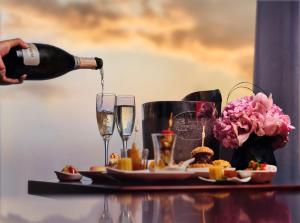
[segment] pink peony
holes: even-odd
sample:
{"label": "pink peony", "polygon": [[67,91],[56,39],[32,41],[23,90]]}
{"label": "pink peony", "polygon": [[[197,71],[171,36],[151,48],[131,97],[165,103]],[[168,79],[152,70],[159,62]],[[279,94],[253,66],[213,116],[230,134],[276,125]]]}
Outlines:
{"label": "pink peony", "polygon": [[239,146],[240,146],[248,139],[250,135],[253,131],[253,125],[252,120],[246,115],[244,115],[240,117],[239,118],[235,124],[233,124],[237,129],[237,137]]}
{"label": "pink peony", "polygon": [[284,136],[288,136],[289,132],[295,128],[291,124],[290,118],[287,114],[286,116],[279,107],[275,105],[273,105],[271,109],[268,111],[264,124],[264,128],[263,126],[266,135],[271,136],[279,135]]}
{"label": "pink peony", "polygon": [[214,136],[218,139],[220,139],[222,145],[226,148],[235,148],[238,146],[237,131],[234,127],[230,122],[231,121],[227,120],[220,121],[220,119],[216,120],[213,131],[214,132]]}
{"label": "pink peony", "polygon": [[280,108],[272,102],[273,100],[271,94],[268,98],[264,93],[259,93],[253,96],[246,96],[233,101],[226,106],[223,111],[220,118],[215,122],[214,131],[214,136],[220,141],[222,146],[226,148],[237,148],[243,145],[248,139],[251,134],[254,133],[258,136],[268,136],[275,137],[273,147],[274,149],[282,147],[288,142],[288,134],[294,128],[291,124],[289,116],[284,114]]}
{"label": "pink peony", "polygon": [[249,117],[252,121],[253,125],[253,130],[256,135],[261,136],[265,135],[264,128],[263,130],[265,119],[265,115],[258,112],[252,112],[249,116]]}
{"label": "pink peony", "polygon": [[253,98],[252,107],[253,105],[253,110],[258,112],[262,114],[264,114],[269,110],[270,110],[273,104],[273,100],[271,94],[268,98],[265,94],[261,93],[257,93]]}

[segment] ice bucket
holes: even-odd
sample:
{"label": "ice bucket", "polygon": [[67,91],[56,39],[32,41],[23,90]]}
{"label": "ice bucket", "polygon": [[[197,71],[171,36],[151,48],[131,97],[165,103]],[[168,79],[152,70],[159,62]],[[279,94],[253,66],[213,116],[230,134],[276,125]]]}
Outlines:
{"label": "ice bucket", "polygon": [[142,107],[143,109],[143,118],[142,122],[143,132],[143,147],[149,149],[149,158],[153,159],[153,147],[151,137],[151,133],[159,133],[163,130],[168,129],[168,123],[171,112],[173,117],[173,123],[172,130],[178,135],[174,152],[174,160],[177,162],[191,158],[191,151],[196,147],[201,145],[201,135],[204,124],[206,136],[205,139],[205,146],[208,146],[213,149],[215,153],[214,158],[219,158],[219,146],[212,133],[213,123],[220,113],[222,99],[219,90],[195,92],[186,96],[182,101],[157,101],[144,103]]}

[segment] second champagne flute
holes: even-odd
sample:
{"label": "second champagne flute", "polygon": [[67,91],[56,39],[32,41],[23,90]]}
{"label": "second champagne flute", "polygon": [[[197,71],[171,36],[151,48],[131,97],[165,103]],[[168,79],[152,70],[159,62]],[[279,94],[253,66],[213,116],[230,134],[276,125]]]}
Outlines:
{"label": "second champagne flute", "polygon": [[135,97],[131,95],[119,95],[121,96],[117,96],[116,116],[117,128],[122,140],[123,145],[123,149],[121,152],[121,157],[127,157],[127,142],[132,133],[134,127],[135,119]]}

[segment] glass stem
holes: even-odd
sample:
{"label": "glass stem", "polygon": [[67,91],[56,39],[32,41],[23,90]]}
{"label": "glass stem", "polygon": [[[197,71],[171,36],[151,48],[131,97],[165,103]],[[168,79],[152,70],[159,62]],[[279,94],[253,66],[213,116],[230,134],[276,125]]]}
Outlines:
{"label": "glass stem", "polygon": [[106,195],[104,198],[104,210],[107,214],[108,212],[108,199]]}
{"label": "glass stem", "polygon": [[121,153],[121,157],[126,158],[127,158],[127,139],[122,139],[123,147],[123,151]]}
{"label": "glass stem", "polygon": [[104,139],[105,153],[105,166],[108,166],[108,152],[109,140],[108,139]]}

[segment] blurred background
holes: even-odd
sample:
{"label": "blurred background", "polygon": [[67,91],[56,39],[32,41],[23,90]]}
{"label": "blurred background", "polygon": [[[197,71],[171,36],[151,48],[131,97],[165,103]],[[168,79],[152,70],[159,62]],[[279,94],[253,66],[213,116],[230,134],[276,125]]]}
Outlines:
{"label": "blurred background", "polygon": [[[243,81],[252,81],[254,49],[256,1],[222,0],[191,0],[187,1],[173,0],[52,0],[0,0],[0,40],[19,37],[27,42],[46,43],[60,47],[77,56],[95,56],[103,58],[105,75],[105,91],[120,94],[131,94],[136,96],[137,114],[137,124],[141,126],[141,105],[146,102],[160,100],[180,100],[186,95],[194,91],[216,89],[221,89],[224,105],[229,91],[234,84]],[[100,89],[100,75],[98,71],[78,70],[56,79],[40,82],[27,81],[20,86],[0,87],[0,147],[1,169],[1,194],[18,196],[27,192],[27,179],[56,179],[52,171],[61,169],[65,164],[72,164],[81,169],[87,169],[92,165],[99,165],[104,163],[104,145],[97,128],[95,109],[95,98]],[[110,152],[119,152],[123,144],[116,130],[110,144]],[[0,212],[5,213],[16,204],[6,204]],[[232,95],[231,100],[247,92],[239,91]],[[136,140],[140,148],[142,145],[141,136]],[[17,212],[23,212],[21,207]]]}

